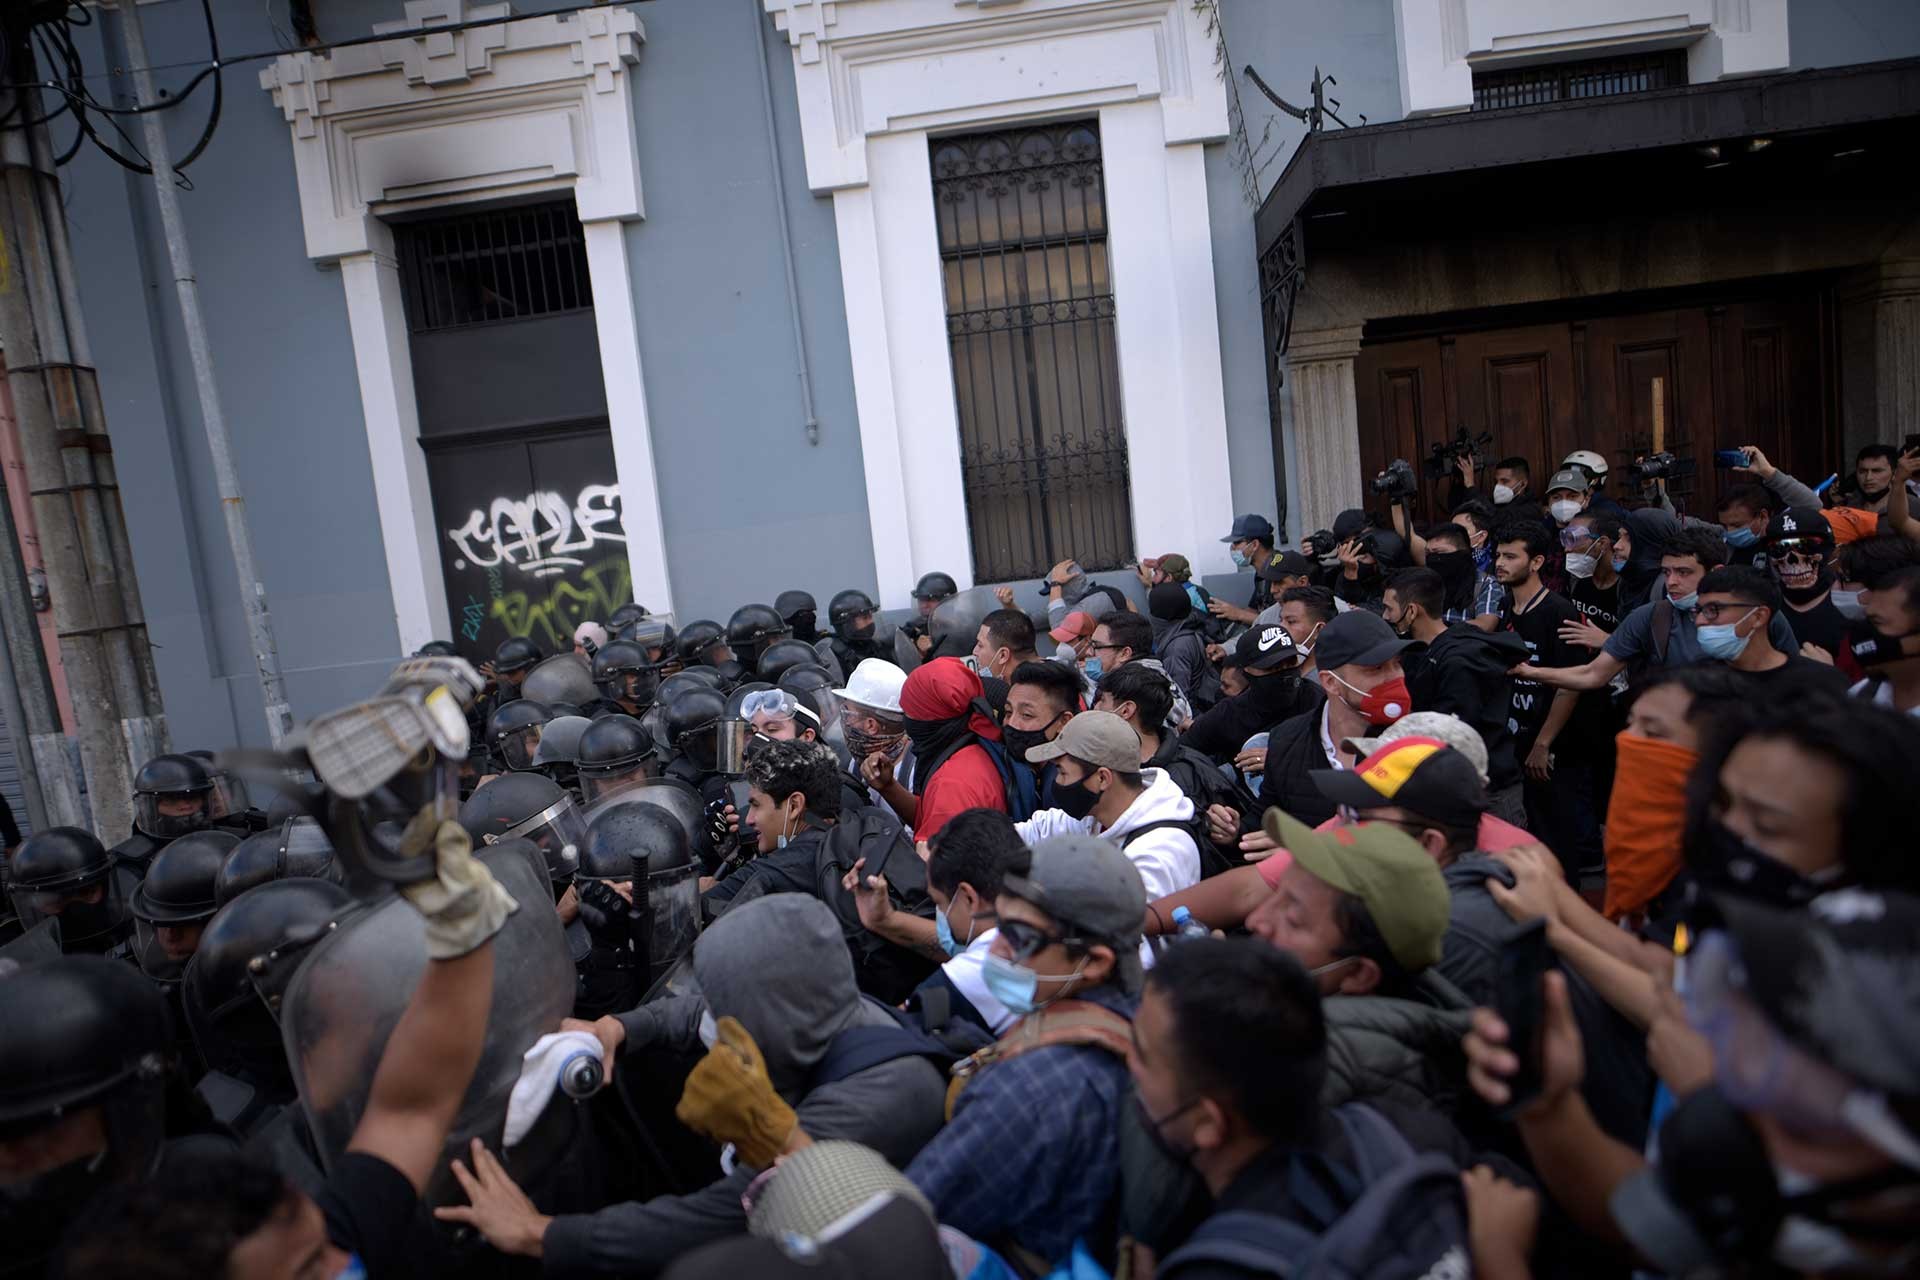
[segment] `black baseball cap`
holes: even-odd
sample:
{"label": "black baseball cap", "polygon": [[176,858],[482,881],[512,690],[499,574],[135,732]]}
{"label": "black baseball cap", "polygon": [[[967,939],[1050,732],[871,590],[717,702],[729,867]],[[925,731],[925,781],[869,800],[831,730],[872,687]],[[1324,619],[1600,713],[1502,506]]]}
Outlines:
{"label": "black baseball cap", "polygon": [[1237,516],[1228,535],[1219,540],[1224,543],[1248,540],[1273,540],[1275,533],[1273,525],[1264,517],[1257,514],[1250,513]]}
{"label": "black baseball cap", "polygon": [[1788,544],[1804,541],[1817,542],[1829,548],[1833,543],[1832,527],[1828,519],[1820,509],[1807,507],[1789,507],[1770,520],[1766,538],[1769,545]]}
{"label": "black baseball cap", "polygon": [[1237,639],[1234,650],[1223,665],[1260,670],[1269,670],[1286,665],[1298,665],[1302,660],[1289,632],[1283,626],[1277,625],[1255,626],[1242,633]]}
{"label": "black baseball cap", "polygon": [[1320,792],[1331,802],[1363,812],[1393,806],[1454,827],[1474,827],[1491,804],[1475,766],[1465,755],[1437,739],[1413,736],[1397,739],[1358,763],[1353,770],[1312,770],[1309,775]]}
{"label": "black baseball cap", "polygon": [[1315,644],[1314,655],[1318,668],[1326,672],[1346,665],[1373,666],[1384,663],[1407,649],[1414,641],[1399,637],[1379,615],[1363,609],[1354,609],[1339,614],[1323,626]]}
{"label": "black baseball cap", "polygon": [[1309,576],[1315,567],[1315,563],[1297,551],[1289,550],[1275,555],[1258,571],[1257,576],[1268,581],[1276,581],[1284,577]]}

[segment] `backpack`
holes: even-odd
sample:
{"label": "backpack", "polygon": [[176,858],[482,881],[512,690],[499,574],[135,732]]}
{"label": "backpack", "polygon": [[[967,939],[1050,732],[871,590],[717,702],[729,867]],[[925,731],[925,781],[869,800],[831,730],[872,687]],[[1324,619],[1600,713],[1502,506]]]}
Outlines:
{"label": "backpack", "polygon": [[859,990],[889,1003],[899,1003],[934,969],[932,961],[870,932],[861,921],[854,895],[843,887],[844,878],[858,860],[865,858],[864,876],[885,874],[894,908],[922,918],[931,918],[933,903],[926,890],[925,865],[915,854],[897,820],[890,814],[870,806],[844,813],[821,842],[815,865],[815,895],[835,913],[852,956]]}
{"label": "backpack", "polygon": [[1000,775],[1009,816],[1016,822],[1028,820],[1040,808],[1037,772],[1023,762],[1016,762],[1003,744],[976,736],[977,743],[985,750]]}
{"label": "backpack", "polygon": [[[1206,1190],[1190,1167],[1170,1157],[1146,1126],[1136,1106],[1122,1103],[1117,1117],[1119,1161],[1117,1229],[1121,1235],[1159,1251],[1172,1241],[1206,1201]],[[1100,1048],[1125,1062],[1132,1040],[1132,1023],[1124,1016],[1090,1001],[1063,999],[1023,1019],[998,1040],[954,1064],[947,1097],[946,1116],[950,1122],[966,1084],[982,1070],[1035,1049],[1063,1045]]]}
{"label": "backpack", "polygon": [[[1288,1206],[1299,1216],[1287,1217],[1255,1211],[1234,1211],[1210,1216],[1155,1272],[1163,1280],[1176,1280],[1186,1266],[1231,1266],[1252,1274],[1302,1280],[1464,1280],[1473,1275],[1465,1199],[1458,1169],[1444,1155],[1418,1154],[1380,1113],[1355,1103],[1333,1111],[1351,1145],[1358,1168],[1353,1172],[1327,1160],[1297,1162]],[[1328,1176],[1312,1176],[1315,1164]]]}
{"label": "backpack", "polygon": [[808,1091],[837,1082],[880,1065],[908,1057],[924,1057],[945,1075],[965,1054],[937,1040],[902,1011],[866,995],[866,1004],[889,1015],[890,1025],[867,1025],[848,1027],[836,1035],[809,1074]]}
{"label": "backpack", "polygon": [[1650,641],[1655,666],[1666,666],[1676,610],[1669,598],[1663,594],[1661,599],[1656,603],[1651,620]]}
{"label": "backpack", "polygon": [[1201,878],[1204,879],[1231,868],[1226,857],[1213,843],[1204,816],[1197,811],[1193,817],[1186,819],[1163,819],[1145,824],[1127,833],[1119,843],[1123,851],[1142,836],[1163,829],[1177,829],[1186,832],[1194,841],[1198,855]]}

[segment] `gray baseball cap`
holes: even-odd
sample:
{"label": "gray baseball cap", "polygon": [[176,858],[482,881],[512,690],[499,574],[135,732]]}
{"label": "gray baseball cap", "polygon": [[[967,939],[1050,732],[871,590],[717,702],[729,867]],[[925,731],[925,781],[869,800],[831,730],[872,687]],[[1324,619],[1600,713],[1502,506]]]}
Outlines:
{"label": "gray baseball cap", "polygon": [[1070,756],[1093,767],[1105,767],[1122,773],[1138,773],[1141,768],[1141,742],[1137,733],[1122,717],[1109,712],[1089,711],[1074,715],[1054,740],[1030,748],[1025,755],[1029,762],[1039,764],[1063,756]]}
{"label": "gray baseball cap", "polygon": [[1045,839],[1031,848],[1027,870],[1006,875],[1002,891],[1037,907],[1082,938],[1112,946],[1116,956],[1115,985],[1127,994],[1138,993],[1145,975],[1139,953],[1146,896],[1141,876],[1121,849],[1105,839],[1083,834],[1065,834]]}

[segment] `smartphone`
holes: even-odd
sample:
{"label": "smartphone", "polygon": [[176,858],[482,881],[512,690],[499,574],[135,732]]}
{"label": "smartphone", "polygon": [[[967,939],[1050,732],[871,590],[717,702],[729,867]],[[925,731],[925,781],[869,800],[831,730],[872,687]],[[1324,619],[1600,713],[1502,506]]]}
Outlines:
{"label": "smartphone", "polygon": [[1494,1009],[1509,1029],[1508,1047],[1519,1057],[1519,1070],[1508,1082],[1512,1095],[1500,1114],[1508,1118],[1538,1095],[1542,1083],[1543,977],[1553,965],[1553,954],[1547,940],[1546,921],[1541,917],[1515,926],[1501,938],[1495,976]]}
{"label": "smartphone", "polygon": [[1920,452],[1920,432],[1906,435],[1902,448],[1902,453],[1909,453]]}
{"label": "smartphone", "polygon": [[1724,449],[1715,451],[1714,463],[1717,468],[1727,469],[1746,466],[1749,462],[1744,449]]}

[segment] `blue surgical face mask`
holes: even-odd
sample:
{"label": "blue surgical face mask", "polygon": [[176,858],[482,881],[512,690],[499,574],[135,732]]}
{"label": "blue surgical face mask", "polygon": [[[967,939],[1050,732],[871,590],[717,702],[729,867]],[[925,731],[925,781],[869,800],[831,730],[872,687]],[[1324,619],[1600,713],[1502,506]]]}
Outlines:
{"label": "blue surgical face mask", "polygon": [[1626,557],[1619,557],[1613,560],[1613,568],[1616,573],[1624,571],[1627,567],[1629,562]]}
{"label": "blue surgical face mask", "polygon": [[1674,608],[1684,611],[1690,611],[1694,609],[1698,598],[1698,592],[1694,591],[1682,597],[1674,597],[1669,595],[1670,602]]}
{"label": "blue surgical face mask", "polygon": [[[1035,998],[1041,975],[1005,959],[989,951],[984,960],[982,977],[989,993],[1010,1011],[1022,1015],[1034,1013],[1042,1007]],[[1049,975],[1047,980],[1072,984],[1086,963],[1084,957],[1072,974],[1055,976]],[[1059,999],[1072,989],[1070,984],[1052,998]]]}
{"label": "blue surgical face mask", "polygon": [[1750,527],[1744,526],[1724,532],[1725,540],[1729,547],[1738,549],[1750,547],[1757,541],[1758,537]]}
{"label": "blue surgical face mask", "polygon": [[1730,623],[1699,626],[1696,630],[1696,638],[1704,654],[1709,658],[1730,662],[1738,658],[1750,642],[1751,634],[1743,636],[1737,635],[1737,627],[1752,613],[1752,609]]}
{"label": "blue surgical face mask", "polygon": [[1250,566],[1251,562],[1250,557],[1244,552],[1236,548],[1230,551],[1232,560],[1237,568],[1244,569]]}
{"label": "blue surgical face mask", "polygon": [[1104,668],[1098,656],[1094,655],[1086,659],[1082,669],[1086,677],[1091,681],[1098,681],[1104,673]]}
{"label": "blue surgical face mask", "polygon": [[956,939],[945,911],[937,909],[935,915],[936,937],[938,944],[947,956],[955,957],[963,953],[970,944],[974,930],[974,922],[970,919],[968,937],[966,941]]}

